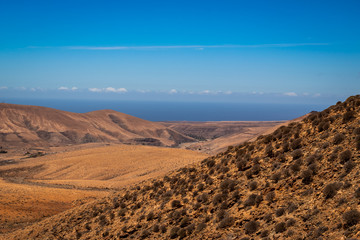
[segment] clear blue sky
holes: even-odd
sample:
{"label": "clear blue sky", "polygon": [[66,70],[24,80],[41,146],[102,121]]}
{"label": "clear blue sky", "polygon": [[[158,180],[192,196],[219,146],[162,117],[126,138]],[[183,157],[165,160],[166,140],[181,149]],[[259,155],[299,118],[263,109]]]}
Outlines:
{"label": "clear blue sky", "polygon": [[360,93],[360,1],[255,1],[229,1],[225,0],[187,1],[136,1],[93,1],[89,0],[33,1],[0,0],[0,97],[88,98],[92,97],[124,99],[181,100],[214,100],[243,101],[249,99],[267,102],[272,100],[290,102],[333,103],[348,96]]}

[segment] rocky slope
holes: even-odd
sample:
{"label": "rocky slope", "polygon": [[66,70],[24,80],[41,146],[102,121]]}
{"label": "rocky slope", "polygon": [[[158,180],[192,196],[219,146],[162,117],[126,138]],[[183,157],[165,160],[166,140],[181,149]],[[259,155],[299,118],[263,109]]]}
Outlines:
{"label": "rocky slope", "polygon": [[243,239],[360,239],[360,233],[360,187],[360,161],[359,157],[360,143],[360,96],[354,96],[319,113],[313,113],[300,122],[281,127],[271,134],[259,137],[256,141],[229,148],[227,151],[208,158],[197,164],[175,171],[160,179],[154,179],[116,193],[112,196],[73,209],[3,237],[7,239]]}

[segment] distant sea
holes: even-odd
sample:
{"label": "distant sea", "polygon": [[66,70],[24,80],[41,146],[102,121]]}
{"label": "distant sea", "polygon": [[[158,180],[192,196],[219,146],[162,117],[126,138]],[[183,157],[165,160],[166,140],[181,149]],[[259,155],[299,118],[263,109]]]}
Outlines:
{"label": "distant sea", "polygon": [[32,99],[2,99],[2,102],[9,103],[41,106],[53,108],[61,110],[79,113],[83,113],[97,110],[110,109],[151,121],[269,121],[290,120],[301,116],[313,111],[321,111],[329,106],[323,105],[297,104],[277,104],[255,103],[199,102],[179,102],[133,101],[87,100],[54,100]]}

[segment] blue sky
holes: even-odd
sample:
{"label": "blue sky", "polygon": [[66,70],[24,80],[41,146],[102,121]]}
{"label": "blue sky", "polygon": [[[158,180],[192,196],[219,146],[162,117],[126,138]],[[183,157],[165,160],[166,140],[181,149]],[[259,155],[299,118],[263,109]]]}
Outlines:
{"label": "blue sky", "polygon": [[360,1],[210,1],[135,1],[77,1],[4,1],[0,2],[0,98],[18,97],[39,98],[68,98],[141,99],[175,101],[239,101],[313,103],[330,104],[360,92]]}

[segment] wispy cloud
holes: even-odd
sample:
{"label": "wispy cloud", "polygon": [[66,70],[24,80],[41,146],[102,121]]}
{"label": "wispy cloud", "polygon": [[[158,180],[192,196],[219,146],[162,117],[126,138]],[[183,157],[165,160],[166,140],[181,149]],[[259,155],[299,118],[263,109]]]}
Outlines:
{"label": "wispy cloud", "polygon": [[88,90],[91,92],[105,92],[120,93],[124,93],[128,92],[126,88],[120,88],[109,87],[105,88],[89,88]]}
{"label": "wispy cloud", "polygon": [[171,94],[175,94],[179,92],[175,89],[172,89],[168,92]]}
{"label": "wispy cloud", "polygon": [[276,44],[265,44],[243,45],[239,45],[235,44],[231,45],[164,45],[142,46],[63,46],[57,47],[43,46],[45,47],[39,46],[31,46],[27,48],[59,48],[73,50],[148,50],[155,49],[153,50],[160,49],[192,49],[203,50],[207,48],[286,48],[290,47],[313,46],[322,46],[331,45],[328,43],[278,43]]}
{"label": "wispy cloud", "polygon": [[287,92],[283,93],[283,95],[288,96],[294,97],[298,96],[298,94],[294,92]]}
{"label": "wispy cloud", "polygon": [[1,90],[7,90],[9,88],[5,86],[1,86],[0,89]]}
{"label": "wispy cloud", "polygon": [[70,91],[68,90],[75,91],[79,89],[77,87],[73,87],[71,88],[62,86],[58,88],[58,90],[63,91]]}

